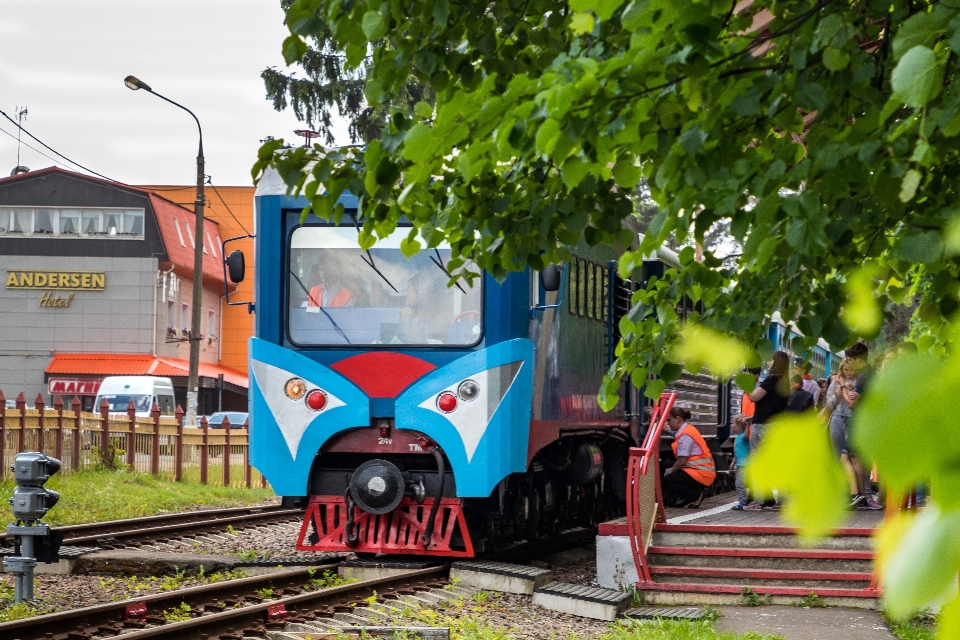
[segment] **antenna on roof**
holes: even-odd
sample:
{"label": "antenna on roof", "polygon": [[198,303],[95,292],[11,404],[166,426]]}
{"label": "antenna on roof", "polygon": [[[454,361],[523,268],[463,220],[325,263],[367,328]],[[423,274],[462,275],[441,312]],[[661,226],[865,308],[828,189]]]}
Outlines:
{"label": "antenna on roof", "polygon": [[305,138],[303,147],[309,147],[312,139],[320,136],[320,133],[315,131],[303,129],[293,131],[297,135]]}
{"label": "antenna on roof", "polygon": [[21,167],[20,162],[20,153],[21,139],[22,121],[26,120],[28,110],[26,106],[23,107],[15,106],[15,114],[17,119],[18,129],[18,134],[17,139],[18,143],[17,152],[17,168],[15,171]]}

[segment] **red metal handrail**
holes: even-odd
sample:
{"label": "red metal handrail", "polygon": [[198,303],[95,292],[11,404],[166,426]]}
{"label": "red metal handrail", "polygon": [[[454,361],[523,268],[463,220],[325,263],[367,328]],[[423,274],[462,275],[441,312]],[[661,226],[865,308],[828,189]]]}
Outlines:
{"label": "red metal handrail", "polygon": [[[627,502],[627,522],[632,554],[640,583],[650,582],[652,578],[646,558],[647,543],[641,518],[644,511],[655,508],[655,521],[662,522],[666,520],[662,497],[659,472],[660,437],[668,415],[677,397],[676,393],[663,393],[653,408],[650,424],[642,446],[630,449],[627,480],[628,497]],[[649,489],[651,481],[655,488],[652,494]],[[643,487],[647,490],[641,495]],[[651,499],[655,504],[650,505]]]}

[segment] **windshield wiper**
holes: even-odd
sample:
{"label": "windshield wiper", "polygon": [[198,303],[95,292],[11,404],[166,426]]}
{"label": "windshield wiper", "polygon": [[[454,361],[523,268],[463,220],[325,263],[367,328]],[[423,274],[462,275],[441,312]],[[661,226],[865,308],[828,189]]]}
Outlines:
{"label": "windshield wiper", "polygon": [[[434,249],[436,257],[430,256],[431,261],[445,273],[448,277],[452,279],[452,276],[447,269],[443,263],[438,248]],[[466,291],[462,287],[458,281],[453,282],[457,288],[466,296]]]}
{"label": "windshield wiper", "polygon": [[[376,266],[372,255],[369,250],[365,250],[366,257],[361,254],[361,260],[370,266],[388,285],[396,293],[400,293],[397,289],[388,279]],[[351,215],[354,221],[355,228],[359,237],[360,229],[356,216]]]}
{"label": "windshield wiper", "polygon": [[[352,344],[345,333],[321,305],[317,307],[327,318],[335,329],[348,344]],[[291,268],[289,272],[300,286],[301,288],[306,294],[308,298],[308,306],[310,299],[310,292]]]}

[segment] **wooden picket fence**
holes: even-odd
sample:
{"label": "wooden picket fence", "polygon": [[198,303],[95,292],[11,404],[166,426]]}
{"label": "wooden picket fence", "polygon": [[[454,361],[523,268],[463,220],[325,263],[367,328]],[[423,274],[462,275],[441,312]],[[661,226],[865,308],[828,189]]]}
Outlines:
{"label": "wooden picket fence", "polygon": [[248,423],[241,429],[232,429],[226,419],[222,428],[209,429],[206,417],[201,418],[199,427],[184,427],[184,411],[178,405],[175,417],[163,416],[155,403],[150,417],[137,417],[131,402],[126,415],[111,414],[105,401],[100,404],[100,413],[82,412],[80,398],[74,397],[68,409],[60,396],[56,396],[52,408],[46,408],[42,396],[38,395],[32,408],[27,408],[23,392],[17,397],[15,409],[7,409],[5,396],[0,390],[0,480],[6,476],[17,452],[40,451],[62,461],[62,472],[70,472],[93,466],[123,467],[138,472],[167,476],[178,482],[185,479],[205,484],[241,487],[266,486],[265,478],[250,465]]}

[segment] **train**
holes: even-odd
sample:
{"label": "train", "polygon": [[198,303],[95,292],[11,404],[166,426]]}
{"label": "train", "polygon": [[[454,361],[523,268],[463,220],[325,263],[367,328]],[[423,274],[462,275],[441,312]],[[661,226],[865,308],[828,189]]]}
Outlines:
{"label": "train", "polygon": [[[249,342],[251,462],[284,500],[300,504],[306,510],[295,548],[306,551],[425,556],[468,557],[492,553],[516,541],[538,539],[575,526],[588,526],[624,515],[628,449],[642,440],[651,403],[626,380],[616,407],[604,413],[597,403],[597,389],[615,356],[620,318],[630,311],[632,293],[666,268],[681,268],[676,254],[663,247],[626,280],[617,275],[615,248],[578,243],[568,264],[511,273],[500,282],[486,273],[450,286],[450,249],[442,244],[406,258],[400,246],[412,228],[402,222],[395,232],[365,252],[358,247],[358,198],[346,193],[337,201],[345,210],[339,225],[304,212],[307,199],[289,196],[279,176],[267,174],[256,193],[254,300],[245,302],[255,314],[254,335]],[[685,373],[667,389],[679,393],[678,405],[689,407],[702,431],[720,443],[729,433],[732,391],[709,375]],[[224,242],[225,269],[234,283],[243,279],[245,256],[239,251],[228,252]]]}

